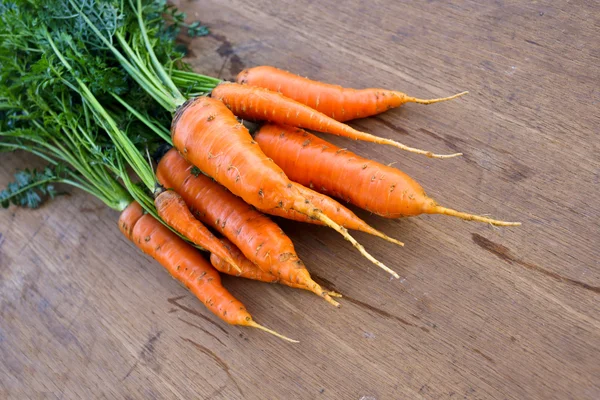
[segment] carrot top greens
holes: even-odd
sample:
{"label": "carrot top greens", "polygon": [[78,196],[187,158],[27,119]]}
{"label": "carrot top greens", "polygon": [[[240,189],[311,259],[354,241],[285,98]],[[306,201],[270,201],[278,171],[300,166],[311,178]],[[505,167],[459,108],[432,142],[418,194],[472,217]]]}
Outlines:
{"label": "carrot top greens", "polygon": [[[175,62],[181,68],[187,68],[182,62],[183,49],[175,43],[175,37],[183,28],[192,36],[206,35],[207,29],[198,23],[184,24],[185,15],[162,1],[148,1],[133,3],[88,0],[12,1],[1,0],[0,8],[0,118],[0,151],[26,150],[42,158],[50,165],[40,171],[30,170],[19,171],[7,189],[0,192],[0,204],[6,207],[10,203],[33,208],[57,194],[56,183],[70,184],[96,196],[112,208],[121,210],[130,202],[132,196],[147,207],[152,206],[147,195],[155,183],[151,166],[145,158],[162,139],[170,142],[168,130],[163,128],[171,118],[168,112],[156,104],[171,107],[184,99],[174,85],[164,85]],[[142,181],[145,190],[132,183],[126,172],[126,165],[131,166]],[[123,62],[130,56],[132,63]]]}

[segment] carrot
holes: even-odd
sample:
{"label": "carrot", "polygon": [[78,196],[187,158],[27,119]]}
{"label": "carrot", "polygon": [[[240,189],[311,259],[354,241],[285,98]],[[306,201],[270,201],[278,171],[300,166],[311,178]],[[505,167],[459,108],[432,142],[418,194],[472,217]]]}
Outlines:
{"label": "carrot", "polygon": [[364,256],[372,262],[398,278],[396,273],[370,255],[351,235],[303,197],[281,169],[273,161],[266,157],[243,124],[239,123],[231,111],[219,100],[201,97],[187,102],[178,109],[174,117],[171,129],[173,142],[184,158],[248,203],[261,209],[281,208],[285,210],[293,209],[320,221],[338,232],[356,248]]}
{"label": "carrot", "polygon": [[260,87],[279,92],[283,95],[308,106],[338,121],[345,121],[372,116],[393,108],[399,107],[407,103],[431,104],[453,99],[468,93],[464,92],[449,97],[433,99],[420,99],[409,96],[401,92],[378,88],[356,89],[339,86],[311,80],[270,66],[259,66],[243,70],[237,77],[237,83]]}
{"label": "carrot", "polygon": [[[323,194],[314,191],[299,184],[295,183],[302,194],[316,206],[320,208],[326,214],[330,216],[337,223],[344,228],[361,231],[381,238],[392,243],[404,246],[403,242],[396,240],[373,228],[347,208],[333,199]],[[313,220],[304,214],[298,213],[293,210],[286,212],[282,209],[277,208],[268,210],[261,210],[265,213],[297,221],[322,225],[320,221]]]}
{"label": "carrot", "polygon": [[[230,275],[269,283],[280,283],[295,288],[311,291],[313,290],[305,285],[287,281],[279,278],[271,273],[263,271],[256,265],[246,258],[242,252],[232,243],[227,238],[222,238],[223,245],[228,249],[230,257],[235,259],[236,263],[241,266],[241,271],[239,272],[232,270],[232,266],[224,259],[213,253],[210,258],[212,266],[220,272]],[[328,294],[334,297],[343,297],[338,293],[333,291],[329,291]]]}
{"label": "carrot", "polygon": [[203,224],[194,217],[182,198],[176,192],[159,187],[155,192],[155,205],[159,216],[171,227],[184,236],[193,243],[224,259],[235,268],[239,271],[242,271],[235,261],[229,255],[228,251],[225,247]]}
{"label": "carrot", "polygon": [[320,191],[326,191],[330,194],[376,214],[389,218],[418,215],[423,213],[432,214],[444,214],[458,217],[463,219],[483,222],[501,226],[515,226],[521,223],[501,221],[461,212],[440,206],[432,199],[426,195],[422,187],[402,171],[359,156],[297,128],[268,124],[263,126],[254,136],[264,153],[273,159],[289,176],[292,180]]}
{"label": "carrot", "polygon": [[281,279],[310,287],[313,292],[331,303],[332,299],[327,294],[310,276],[303,263],[297,255],[292,241],[275,223],[213,180],[201,174],[193,175],[191,166],[175,149],[171,149],[161,158],[156,171],[157,178],[163,186],[171,188],[178,192],[197,218],[213,228],[233,242],[242,251],[244,255],[265,272],[270,273]]}
{"label": "carrot", "polygon": [[247,326],[261,329],[285,340],[293,342],[297,342],[260,325],[254,321],[242,303],[236,299],[222,286],[220,277],[217,271],[191,246],[150,215],[144,213],[142,207],[136,202],[132,202],[121,214],[119,220],[119,228],[123,234],[145,253],[151,256],[167,269],[172,276],[187,287],[210,311],[229,324]]}
{"label": "carrot", "polygon": [[252,120],[265,120],[281,124],[305,128],[358,140],[390,145],[415,153],[425,155],[432,158],[448,158],[457,156],[462,154],[440,155],[434,154],[428,151],[413,148],[392,140],[379,137],[354,129],[318,111],[276,92],[267,89],[232,83],[220,83],[212,92],[211,96],[222,101],[232,110],[234,114],[242,118]]}

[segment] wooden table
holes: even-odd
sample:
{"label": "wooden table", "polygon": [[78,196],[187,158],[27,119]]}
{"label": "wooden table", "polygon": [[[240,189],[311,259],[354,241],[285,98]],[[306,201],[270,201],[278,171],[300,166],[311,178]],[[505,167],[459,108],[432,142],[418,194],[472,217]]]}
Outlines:
{"label": "wooden table", "polygon": [[[345,294],[341,310],[334,309],[314,295],[284,287],[226,278],[224,283],[262,323],[302,341],[294,346],[256,330],[228,326],[214,317],[153,260],[144,256],[120,234],[115,223],[119,215],[78,190],[35,211],[13,208],[0,212],[0,398],[276,399],[600,399],[600,270],[599,197],[600,14],[593,2],[521,4],[501,1],[482,5],[475,2],[390,2],[280,1],[203,1],[180,3],[190,20],[199,19],[210,27],[212,35],[192,40],[189,60],[198,71],[231,79],[243,68],[267,63],[318,79],[354,87],[389,86],[420,97],[438,97],[469,89],[470,94],[459,100],[432,106],[411,105],[356,123],[356,127],[415,146],[442,152],[464,151],[463,158],[438,162],[392,148],[331,138],[332,142],[385,163],[392,162],[418,180],[438,202],[460,209],[524,222],[521,228],[500,229],[441,216],[388,221],[360,212],[370,224],[406,242],[404,249],[360,233],[355,236],[377,257],[404,277],[394,281],[361,257],[332,230],[280,221],[315,278]],[[24,154],[2,155],[0,184],[5,185],[28,158]]]}

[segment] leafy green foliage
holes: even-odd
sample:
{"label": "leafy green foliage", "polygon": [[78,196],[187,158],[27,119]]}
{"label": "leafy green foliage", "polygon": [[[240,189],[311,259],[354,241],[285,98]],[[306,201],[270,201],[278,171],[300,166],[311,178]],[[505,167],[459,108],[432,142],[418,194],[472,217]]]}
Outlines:
{"label": "leafy green foliage", "polygon": [[200,169],[195,166],[193,166],[190,172],[190,173],[196,177],[197,177],[203,172]]}
{"label": "leafy green foliage", "polygon": [[25,169],[16,172],[14,176],[14,182],[9,183],[6,189],[0,191],[0,204],[3,208],[7,208],[11,203],[18,206],[30,208],[37,208],[48,198],[53,199],[58,193],[55,188],[54,183],[63,181],[62,175],[64,175],[64,170],[62,166],[45,167],[42,171]]}
{"label": "leafy green foliage", "polygon": [[157,1],[155,9],[160,9],[160,14],[156,13],[156,11],[150,11],[146,17],[147,25],[152,26],[147,22],[150,21],[155,22],[159,30],[159,35],[163,36],[167,40],[174,41],[182,31],[187,30],[187,35],[190,37],[198,37],[208,35],[210,32],[208,28],[200,23],[200,21],[195,21],[189,24],[185,22],[186,14],[180,11],[174,6],[165,2]]}
{"label": "leafy green foliage", "polygon": [[[209,30],[198,22],[186,24],[186,15],[162,0],[142,0],[140,9],[135,0],[0,0],[0,135],[0,152],[18,149],[30,151],[47,160],[54,167],[41,171],[21,170],[0,198],[3,207],[11,203],[34,208],[55,194],[53,183],[60,181],[74,185],[99,197],[110,206],[118,208],[128,196],[114,176],[121,175],[120,155],[125,145],[142,155],[152,153],[162,141],[157,133],[147,129],[148,122],[163,127],[169,127],[171,115],[157,99],[153,86],[163,98],[179,93],[164,87],[165,78],[157,73],[156,61],[163,66],[168,76],[174,68],[189,69],[181,59],[185,53],[175,41],[177,34],[186,33],[191,37],[207,35]],[[128,58],[138,57],[134,68],[141,76],[149,77],[150,90],[139,83],[114,52],[115,47]],[[146,119],[144,123],[114,100],[115,94]],[[108,131],[115,128],[124,134],[128,141],[117,143]],[[68,166],[63,175],[57,175],[55,169],[60,163]],[[81,87],[89,89],[91,95],[85,94]],[[99,107],[108,114],[99,115]],[[132,158],[124,157],[127,163],[132,163]],[[157,60],[150,59],[153,51]],[[106,115],[114,122],[107,123]],[[139,157],[134,162],[140,165]]]}
{"label": "leafy green foliage", "polygon": [[194,37],[199,37],[208,35],[210,32],[208,28],[200,23],[199,21],[195,21],[187,26],[188,30],[188,35],[193,38]]}

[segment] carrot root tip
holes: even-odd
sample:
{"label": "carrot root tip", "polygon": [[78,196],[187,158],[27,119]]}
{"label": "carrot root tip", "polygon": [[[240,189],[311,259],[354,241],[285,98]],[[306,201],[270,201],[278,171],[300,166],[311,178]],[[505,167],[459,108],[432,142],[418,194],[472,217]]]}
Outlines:
{"label": "carrot root tip", "polygon": [[434,206],[432,209],[427,211],[427,213],[432,214],[441,214],[445,215],[454,216],[462,219],[468,221],[474,221],[492,224],[492,225],[497,226],[520,226],[522,222],[510,222],[506,221],[498,220],[477,215],[460,212],[455,210],[440,206]]}
{"label": "carrot root tip", "polygon": [[378,233],[374,235],[382,239],[400,246],[403,247],[405,246],[404,242],[398,240],[388,236],[378,231],[375,231]]}
{"label": "carrot root tip", "polygon": [[299,343],[299,341],[288,337],[278,333],[274,331],[259,324],[252,320],[251,320],[247,322],[247,326],[248,326],[262,330],[275,336],[279,338],[287,341],[293,343]]}
{"label": "carrot root tip", "polygon": [[398,148],[412,153],[424,155],[430,158],[443,159],[453,158],[464,155],[462,153],[444,154],[438,154],[428,151],[407,146],[399,142],[389,139],[382,139],[380,143],[390,145]]}
{"label": "carrot root tip", "polygon": [[[329,291],[323,289],[320,285],[313,281],[312,280],[312,284],[310,284],[311,289],[310,290],[314,293],[321,297],[325,300],[330,304],[339,309],[340,305],[337,301],[336,301],[332,299]],[[338,297],[342,297],[340,296],[335,296]]]}
{"label": "carrot root tip", "polygon": [[463,91],[463,92],[450,96],[442,98],[430,99],[421,99],[408,96],[405,97],[406,101],[406,102],[410,102],[414,103],[427,105],[450,100],[460,97],[469,93],[468,91]]}
{"label": "carrot root tip", "polygon": [[363,256],[376,265],[382,269],[390,274],[397,279],[399,279],[399,275],[394,271],[378,260],[374,258],[371,254],[366,251],[363,246],[359,243],[348,233],[346,229],[342,227],[333,221],[331,219],[321,212],[316,214],[316,218],[322,222],[329,227],[335,230],[339,233],[357,249]]}
{"label": "carrot root tip", "polygon": [[331,298],[327,293],[324,297],[325,300],[332,305],[337,308],[340,308],[340,304],[336,301]]}

